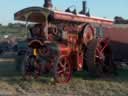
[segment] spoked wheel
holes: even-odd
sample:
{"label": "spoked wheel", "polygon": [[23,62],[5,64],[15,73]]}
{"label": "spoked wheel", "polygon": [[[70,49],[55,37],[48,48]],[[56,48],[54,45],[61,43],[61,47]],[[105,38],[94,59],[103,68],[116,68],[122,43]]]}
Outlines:
{"label": "spoked wheel", "polygon": [[32,56],[25,56],[25,60],[22,68],[22,73],[25,79],[27,79],[32,76],[35,70],[35,64],[36,60],[35,56],[31,55]]}
{"label": "spoked wheel", "polygon": [[27,60],[25,64],[24,65],[24,69],[23,67],[24,71],[24,75],[23,73],[24,77],[29,77],[34,76],[35,79],[38,79],[41,73],[41,68],[42,68],[41,64],[38,64],[36,57],[33,55],[29,56],[25,59]]}
{"label": "spoked wheel", "polygon": [[100,51],[102,50],[102,46],[99,44],[97,39],[94,39],[90,41],[87,47],[87,50],[85,54],[85,58],[84,56],[88,69],[88,73],[89,72],[91,76],[101,76],[103,74],[103,70],[105,59],[104,51]]}
{"label": "spoked wheel", "polygon": [[55,67],[54,78],[56,82],[61,83],[66,83],[70,81],[72,73],[71,66],[68,56],[63,56],[59,58],[58,62]]}

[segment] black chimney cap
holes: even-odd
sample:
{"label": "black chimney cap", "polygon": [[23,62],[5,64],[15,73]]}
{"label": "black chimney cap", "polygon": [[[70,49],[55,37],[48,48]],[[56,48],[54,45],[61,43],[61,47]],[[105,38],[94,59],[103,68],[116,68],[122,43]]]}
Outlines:
{"label": "black chimney cap", "polygon": [[47,8],[52,8],[53,7],[52,2],[51,0],[44,0],[44,7]]}

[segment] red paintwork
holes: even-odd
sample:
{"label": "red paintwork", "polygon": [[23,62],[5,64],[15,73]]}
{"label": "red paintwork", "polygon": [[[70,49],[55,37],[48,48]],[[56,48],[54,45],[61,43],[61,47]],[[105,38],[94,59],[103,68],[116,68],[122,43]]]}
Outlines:
{"label": "red paintwork", "polygon": [[59,44],[58,46],[59,46],[60,55],[62,56],[62,55],[66,56],[70,56],[69,55],[71,51],[71,48],[70,48],[63,44]]}
{"label": "red paintwork", "polygon": [[83,53],[79,54],[77,54],[77,70],[79,71],[83,70]]}

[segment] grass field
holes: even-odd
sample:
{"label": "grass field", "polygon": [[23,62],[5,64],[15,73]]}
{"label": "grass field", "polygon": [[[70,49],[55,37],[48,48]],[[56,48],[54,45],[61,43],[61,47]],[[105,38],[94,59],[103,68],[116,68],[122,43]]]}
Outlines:
{"label": "grass field", "polygon": [[[0,74],[6,70],[7,71],[3,74],[5,75],[0,75],[0,96],[128,96],[128,69],[119,69],[118,72],[118,76],[108,76],[100,78],[90,78],[86,72],[77,72],[73,74],[73,78],[72,79],[69,83],[65,84],[56,84],[53,80],[52,76],[48,75],[44,75],[39,79],[41,80],[35,80],[33,79],[29,81],[26,81],[22,79],[22,76],[16,75],[18,74],[13,75],[9,75],[12,70],[14,71],[18,71],[13,67],[16,64],[12,65],[15,60],[11,59],[6,59],[6,63],[3,63],[3,60],[0,61]],[[20,58],[19,61],[16,63],[20,63],[21,62]],[[8,62],[10,60],[13,62]],[[20,66],[16,67],[19,68]],[[4,67],[5,69],[2,68]],[[9,63],[9,67],[8,65]],[[13,74],[13,72],[11,73]]]}
{"label": "grass field", "polygon": [[19,76],[7,77],[1,77],[0,80],[0,96],[128,96],[128,70],[119,70],[119,75],[117,76],[109,76],[102,78],[91,78],[85,73],[84,72],[74,73],[73,78],[69,83],[65,84],[57,84],[52,81],[52,77],[50,76],[44,75],[46,76],[42,76],[40,80],[36,80],[26,81],[22,79],[23,78]]}

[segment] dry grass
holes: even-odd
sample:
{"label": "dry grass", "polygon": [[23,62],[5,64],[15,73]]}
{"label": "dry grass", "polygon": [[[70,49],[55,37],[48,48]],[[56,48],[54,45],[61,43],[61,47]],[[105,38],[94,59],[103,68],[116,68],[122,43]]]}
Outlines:
{"label": "dry grass", "polygon": [[[47,75],[41,77],[41,79],[36,81],[37,80],[26,81],[21,78],[23,77],[17,76],[2,77],[6,75],[4,75],[0,77],[0,96],[128,96],[128,70],[126,69],[122,69],[124,70],[119,70],[119,75],[117,76],[107,76],[103,78],[91,78],[84,72],[78,72],[74,74],[73,73],[73,78],[69,83],[65,84],[55,84],[53,81],[51,76],[47,76]],[[10,63],[10,67],[7,69],[7,65],[6,64],[1,62],[1,68],[0,72],[3,72],[3,68],[4,66],[6,70],[9,70],[6,72],[8,75],[8,72],[14,70],[13,66]],[[20,61],[21,63],[21,60],[19,60],[18,65]],[[18,69],[20,67],[19,65]],[[3,64],[5,65],[2,65]]]}
{"label": "dry grass", "polygon": [[23,78],[19,77],[2,77],[0,80],[0,96],[1,96],[1,89],[3,93],[10,94],[7,96],[128,96],[128,84],[127,79],[128,81],[128,75],[127,77],[128,71],[126,70],[120,70],[119,76],[111,76],[97,79],[95,78],[90,78],[82,72],[83,73],[75,73],[72,80],[67,84],[55,84],[52,80],[51,82],[51,77],[46,77],[46,76],[41,78],[40,80],[36,81],[37,80],[25,81],[21,79]]}

